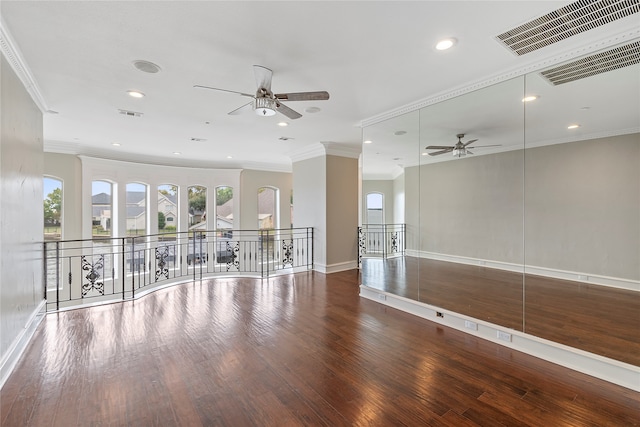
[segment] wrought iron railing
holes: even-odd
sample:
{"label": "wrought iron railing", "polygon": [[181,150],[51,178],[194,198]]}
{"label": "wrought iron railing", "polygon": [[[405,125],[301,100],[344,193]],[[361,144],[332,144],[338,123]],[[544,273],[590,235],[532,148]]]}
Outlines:
{"label": "wrought iron railing", "polygon": [[361,266],[362,258],[367,257],[379,257],[386,258],[404,255],[406,250],[406,224],[364,224],[358,228],[358,240],[359,244],[358,255],[358,266]]}
{"label": "wrought iron railing", "polygon": [[273,275],[293,273],[313,268],[313,227],[269,230],[229,230],[201,231],[116,238],[97,238],[86,240],[49,241],[44,243],[44,290],[48,311],[135,298],[136,295],[154,288],[187,280],[195,280],[224,275],[268,278]]}

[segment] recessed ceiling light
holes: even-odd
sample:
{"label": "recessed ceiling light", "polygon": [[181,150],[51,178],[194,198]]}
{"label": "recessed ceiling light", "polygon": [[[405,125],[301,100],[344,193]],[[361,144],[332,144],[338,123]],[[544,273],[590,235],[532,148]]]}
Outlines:
{"label": "recessed ceiling light", "polygon": [[288,126],[288,123],[286,122],[280,122],[279,121],[278,126],[284,127]]}
{"label": "recessed ceiling light", "polygon": [[233,158],[230,154],[229,156],[228,154],[227,159],[232,159]]}
{"label": "recessed ceiling light", "polygon": [[133,66],[140,71],[147,73],[158,73],[161,69],[159,66],[151,62],[143,60],[135,60],[137,61],[133,61]]}
{"label": "recessed ceiling light", "polygon": [[115,142],[110,145],[115,146],[117,147],[121,146],[121,144],[117,142]]}
{"label": "recessed ceiling light", "polygon": [[426,152],[421,153],[422,156],[426,156],[429,154]]}
{"label": "recessed ceiling light", "polygon": [[437,50],[446,50],[450,48],[456,44],[456,39],[454,38],[447,38],[441,40],[437,42],[436,46],[435,46]]}
{"label": "recessed ceiling light", "polygon": [[575,129],[580,127],[580,125],[578,124],[572,124],[568,126],[567,129]]}
{"label": "recessed ceiling light", "polygon": [[139,91],[135,90],[128,90],[127,92],[131,97],[138,98],[142,98],[146,95],[145,94]]}
{"label": "recessed ceiling light", "polygon": [[366,140],[362,142],[365,144],[370,144],[373,142],[370,140]]}
{"label": "recessed ceiling light", "polygon": [[175,155],[180,155],[183,153],[176,151],[172,153]]}
{"label": "recessed ceiling light", "polygon": [[522,102],[531,102],[538,99],[539,97],[535,95],[529,95],[531,96],[527,96],[522,99]]}

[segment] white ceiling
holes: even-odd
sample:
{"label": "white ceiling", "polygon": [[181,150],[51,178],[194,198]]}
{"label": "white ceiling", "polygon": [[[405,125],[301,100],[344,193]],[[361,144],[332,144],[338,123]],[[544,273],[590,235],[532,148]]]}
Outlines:
{"label": "white ceiling", "polygon": [[[637,14],[560,42],[518,58],[495,40],[496,35],[571,2],[561,1],[373,1],[299,1],[295,2],[147,1],[1,1],[3,39],[18,58],[42,108],[55,112],[44,115],[45,150],[126,160],[199,167],[245,168],[290,171],[292,159],[324,143],[353,152],[361,148],[363,122],[375,123],[379,117],[452,93],[460,93],[574,57],[587,51],[628,40],[615,39],[640,31]],[[327,90],[331,96],[328,101],[291,102],[286,104],[304,115],[296,121],[283,116],[259,117],[251,113],[231,116],[227,114],[249,100],[239,95],[193,88],[197,84],[250,93],[255,92],[254,63],[273,69],[272,88],[276,93]],[[162,68],[158,74],[142,73],[131,64],[136,60],[148,60]],[[441,53],[433,48],[441,37],[456,37],[459,43],[452,49]],[[441,143],[455,143],[455,132],[453,123]],[[147,94],[142,100],[129,97],[125,91],[135,89]],[[119,108],[143,113],[142,117],[129,117],[118,113]],[[306,114],[307,107],[320,107],[321,112]],[[289,122],[288,128],[276,126],[279,121]],[[191,138],[206,139],[194,143]]]}

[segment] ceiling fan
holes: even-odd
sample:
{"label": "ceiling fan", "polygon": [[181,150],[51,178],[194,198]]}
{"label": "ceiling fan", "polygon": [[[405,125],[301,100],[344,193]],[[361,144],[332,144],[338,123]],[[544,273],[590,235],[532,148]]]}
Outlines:
{"label": "ceiling fan", "polygon": [[228,113],[232,115],[240,114],[249,109],[253,109],[257,115],[264,116],[269,116],[274,115],[276,111],[286,116],[291,119],[297,119],[303,116],[301,114],[283,104],[282,101],[316,101],[329,99],[329,93],[325,91],[290,93],[282,93],[274,94],[271,90],[271,83],[273,73],[271,69],[258,65],[253,65],[257,88],[255,95],[230,90],[198,85],[194,85],[194,87],[233,93],[252,98],[252,101]]}
{"label": "ceiling fan", "polygon": [[[455,145],[451,146],[428,146],[424,149],[432,150],[430,149],[440,150],[433,152],[429,153],[430,156],[434,156],[452,152],[454,157],[462,157],[468,154],[475,154],[466,147],[475,142],[479,139],[474,139],[464,143],[460,140],[466,135],[461,133],[456,135],[458,141]],[[479,148],[499,146],[500,145],[486,145],[482,146],[475,146],[472,148]]]}

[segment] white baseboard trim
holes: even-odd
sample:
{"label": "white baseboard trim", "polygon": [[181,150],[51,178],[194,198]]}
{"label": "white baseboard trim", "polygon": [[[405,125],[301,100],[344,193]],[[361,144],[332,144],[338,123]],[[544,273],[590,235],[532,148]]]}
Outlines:
{"label": "white baseboard trim", "polygon": [[356,259],[351,261],[327,265],[324,264],[314,263],[314,270],[324,274],[328,274],[340,272],[350,270],[357,269],[358,267]]}
{"label": "white baseboard trim", "polygon": [[[640,392],[640,367],[632,365],[540,338],[463,315],[365,286],[360,285],[360,296],[390,307],[394,308],[501,345],[597,378]],[[498,334],[509,334],[510,342],[498,338]],[[465,326],[465,322],[472,322],[477,329],[471,329]],[[438,317],[437,313],[441,313],[442,317]]]}
{"label": "white baseboard trim", "polygon": [[407,256],[423,258],[478,266],[529,274],[560,279],[580,282],[636,291],[640,291],[640,281],[628,279],[597,275],[585,272],[579,272],[562,270],[536,266],[526,265],[474,258],[423,251],[407,250]]}
{"label": "white baseboard trim", "polygon": [[45,310],[46,301],[42,300],[32,313],[24,327],[19,334],[14,340],[6,353],[0,362],[0,388],[2,388],[12,372],[34,334],[38,326],[44,318],[46,309]]}

